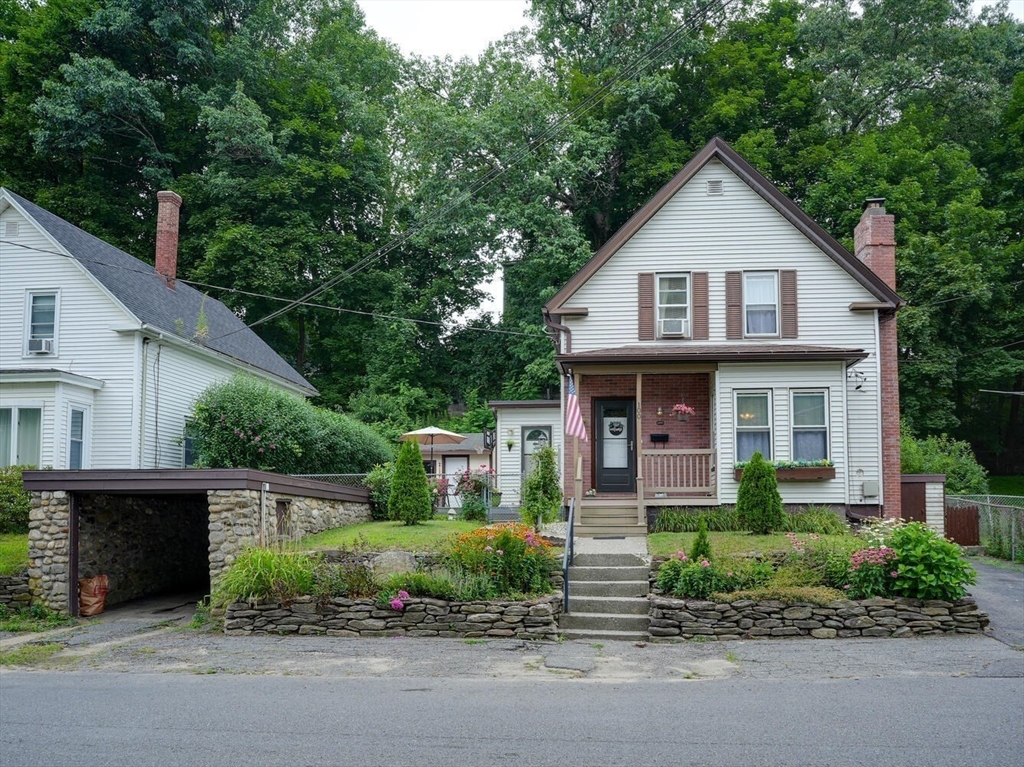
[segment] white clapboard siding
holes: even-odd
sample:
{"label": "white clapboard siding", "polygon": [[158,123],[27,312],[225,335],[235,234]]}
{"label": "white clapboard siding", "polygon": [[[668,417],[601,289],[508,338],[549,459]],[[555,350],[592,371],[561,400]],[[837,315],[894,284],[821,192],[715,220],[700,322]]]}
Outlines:
{"label": "white clapboard siding", "polygon": [[[883,502],[881,467],[879,376],[876,354],[873,349],[871,355],[853,367],[847,379],[847,415],[849,427],[848,448],[850,480],[850,504],[878,504]],[[877,483],[879,496],[865,496],[863,491],[865,482]]]}
{"label": "white clapboard siding", "polygon": [[[60,249],[11,206],[0,215],[5,235],[0,243],[0,370],[61,370],[104,381],[104,387],[93,394],[87,460],[91,468],[116,468],[131,466],[134,357],[134,340],[131,335],[117,332],[138,322],[118,307],[100,287],[70,258],[50,252]],[[50,356],[24,355],[24,346],[27,294],[34,291],[58,290],[57,354]],[[66,451],[55,443],[64,441],[66,432],[66,408],[63,402],[58,413],[58,387],[47,385],[47,419],[44,423],[44,464],[58,468],[66,467]],[[7,237],[7,222],[17,222],[18,236]],[[5,387],[5,396],[20,396],[12,387]]]}
{"label": "white clapboard siding", "polygon": [[[849,303],[876,299],[837,264],[819,250],[773,208],[716,159],[711,161],[685,186],[566,303],[570,306],[588,308],[587,317],[565,317],[562,321],[572,329],[572,352],[637,344],[637,273],[701,270],[709,272],[709,343],[725,343],[725,273],[732,270],[789,269],[797,270],[799,338],[774,342],[865,348],[873,341],[872,314],[849,312]],[[707,180],[722,179],[724,195],[706,195]],[[754,340],[738,343],[761,343]]]}
{"label": "white clapboard siding", "polygon": [[[523,451],[523,428],[535,426],[551,426],[552,444],[558,454],[559,469],[563,455],[563,432],[560,411],[558,407],[539,407],[537,408],[498,408],[496,421],[497,441],[495,449],[497,458],[498,486],[502,493],[502,506],[518,506],[521,502],[521,486]],[[511,451],[506,447],[510,437],[514,443]]]}
{"label": "white clapboard siding", "polygon": [[738,391],[767,391],[771,392],[773,459],[791,460],[791,394],[792,390],[827,389],[829,410],[829,456],[835,465],[836,475],[835,479],[810,482],[779,482],[779,489],[784,503],[799,504],[846,504],[846,488],[848,465],[846,446],[847,433],[844,412],[845,369],[842,363],[783,363],[774,365],[720,364],[717,378],[719,454],[719,500],[724,503],[735,503],[738,486],[733,473],[735,463],[734,394]]}

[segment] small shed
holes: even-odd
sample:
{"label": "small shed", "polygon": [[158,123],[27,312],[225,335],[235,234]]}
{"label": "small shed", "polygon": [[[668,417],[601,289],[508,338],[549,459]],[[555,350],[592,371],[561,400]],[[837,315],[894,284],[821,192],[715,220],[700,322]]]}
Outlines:
{"label": "small shed", "polygon": [[371,520],[368,490],[249,469],[185,469],[181,470],[128,470],[24,471],[24,486],[32,495],[29,531],[29,584],[33,599],[62,614],[79,615],[77,579],[106,573],[110,579],[109,605],[162,593],[185,592],[207,594],[243,549]]}

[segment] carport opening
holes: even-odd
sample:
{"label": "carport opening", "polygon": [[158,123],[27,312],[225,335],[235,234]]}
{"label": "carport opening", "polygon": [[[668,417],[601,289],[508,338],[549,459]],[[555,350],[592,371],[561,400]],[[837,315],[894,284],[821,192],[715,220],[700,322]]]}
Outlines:
{"label": "carport opening", "polygon": [[201,493],[149,495],[79,494],[78,574],[80,578],[106,574],[109,578],[108,607],[147,597],[162,595],[181,595],[182,600],[195,601],[210,591],[209,558],[209,516],[206,492]]}

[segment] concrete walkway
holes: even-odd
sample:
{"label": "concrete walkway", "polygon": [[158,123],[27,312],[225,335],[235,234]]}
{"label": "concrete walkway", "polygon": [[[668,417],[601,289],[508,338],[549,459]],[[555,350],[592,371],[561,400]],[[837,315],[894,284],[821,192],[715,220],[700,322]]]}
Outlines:
{"label": "concrete walkway", "polygon": [[574,555],[587,554],[632,554],[645,561],[651,561],[648,553],[646,536],[631,536],[600,538],[577,536],[574,540]]}

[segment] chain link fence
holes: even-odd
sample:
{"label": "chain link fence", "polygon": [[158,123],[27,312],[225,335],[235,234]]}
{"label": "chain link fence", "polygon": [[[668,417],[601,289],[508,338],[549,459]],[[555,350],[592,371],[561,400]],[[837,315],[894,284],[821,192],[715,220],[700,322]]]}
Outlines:
{"label": "chain link fence", "polygon": [[1024,561],[1024,496],[988,495],[966,495],[964,496],[946,496],[946,506],[953,508],[965,508],[976,507],[978,511],[981,543],[989,555],[1017,562]]}
{"label": "chain link fence", "polygon": [[365,487],[365,482],[366,474],[304,474],[295,476],[324,482],[342,486],[355,487]]}

